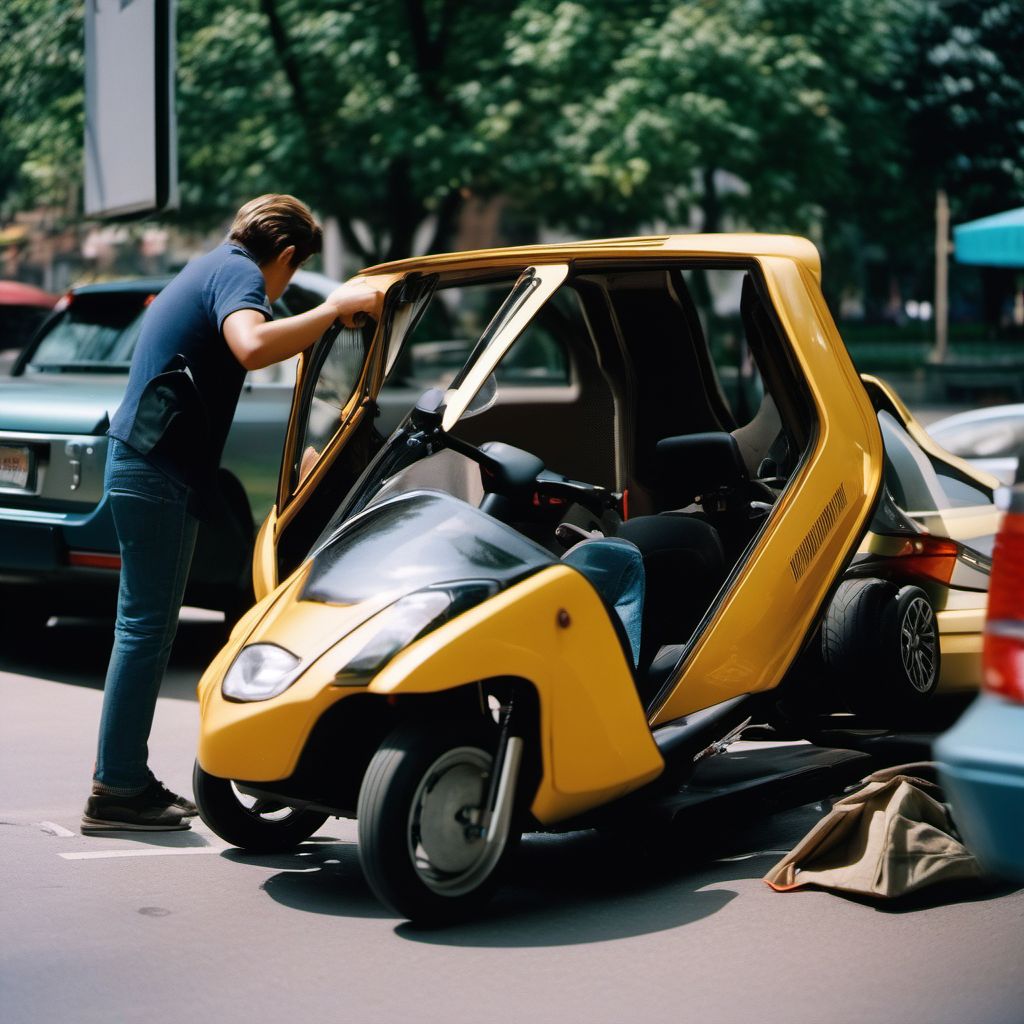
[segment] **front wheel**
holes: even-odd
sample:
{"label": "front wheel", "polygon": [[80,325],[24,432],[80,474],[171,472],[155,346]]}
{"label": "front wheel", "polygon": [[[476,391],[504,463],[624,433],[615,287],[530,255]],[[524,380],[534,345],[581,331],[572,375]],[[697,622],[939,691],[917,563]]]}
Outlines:
{"label": "front wheel", "polygon": [[471,916],[487,902],[498,882],[500,868],[520,835],[514,828],[489,840],[482,836],[481,821],[490,788],[495,738],[469,724],[409,723],[388,736],[371,761],[363,781],[358,800],[359,851],[364,873],[375,894],[398,914],[422,924],[444,924]]}
{"label": "front wheel", "polygon": [[193,790],[200,817],[218,836],[234,846],[253,852],[284,852],[292,849],[315,833],[327,820],[328,815],[308,810],[299,810],[269,800],[250,797],[240,792],[231,780],[221,778],[205,772],[196,760],[193,776]]}

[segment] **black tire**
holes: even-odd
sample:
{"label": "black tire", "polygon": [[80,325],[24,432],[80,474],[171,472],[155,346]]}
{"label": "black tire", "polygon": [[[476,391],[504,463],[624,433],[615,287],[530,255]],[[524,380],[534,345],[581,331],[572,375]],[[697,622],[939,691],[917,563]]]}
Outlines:
{"label": "black tire", "polygon": [[[398,914],[419,924],[438,925],[463,920],[479,912],[491,896],[520,834],[514,824],[500,849],[487,851],[480,839],[467,838],[466,823],[444,813],[457,803],[462,808],[473,805],[487,794],[497,735],[471,723],[416,722],[402,725],[386,738],[368,766],[358,799],[359,855],[367,881],[380,900]],[[423,812],[433,812],[429,838],[423,835]],[[433,795],[433,808],[427,805]]]}
{"label": "black tire", "polygon": [[284,852],[292,849],[311,836],[326,822],[328,815],[313,811],[292,809],[270,806],[257,801],[251,807],[244,803],[230,780],[210,775],[196,761],[193,774],[193,790],[200,817],[219,837],[232,845],[251,852]]}
{"label": "black tire", "polygon": [[916,586],[897,587],[894,583],[876,579],[861,579],[842,582],[822,624],[822,657],[826,668],[850,710],[886,724],[903,723],[923,710],[937,689],[940,665],[939,636],[934,611],[926,593]]}

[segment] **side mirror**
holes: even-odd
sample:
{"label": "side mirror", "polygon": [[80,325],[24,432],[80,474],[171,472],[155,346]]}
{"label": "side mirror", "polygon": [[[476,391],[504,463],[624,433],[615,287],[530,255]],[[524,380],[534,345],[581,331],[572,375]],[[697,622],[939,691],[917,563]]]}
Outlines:
{"label": "side mirror", "polygon": [[437,430],[441,426],[445,405],[445,393],[439,389],[433,388],[423,393],[417,401],[415,406],[411,413],[411,421],[418,430],[427,431]]}

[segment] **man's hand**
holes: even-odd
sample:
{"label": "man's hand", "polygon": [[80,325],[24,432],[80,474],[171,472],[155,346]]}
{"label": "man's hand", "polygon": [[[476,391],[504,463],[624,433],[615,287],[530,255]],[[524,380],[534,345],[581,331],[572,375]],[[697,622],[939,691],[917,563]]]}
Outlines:
{"label": "man's hand", "polygon": [[364,314],[378,320],[383,296],[378,292],[368,287],[357,279],[342,285],[333,291],[326,300],[326,304],[334,307],[337,318],[348,328],[359,326]]}
{"label": "man's hand", "polygon": [[319,452],[312,446],[307,446],[304,451],[300,461],[298,482],[301,483],[313,468],[319,459]]}

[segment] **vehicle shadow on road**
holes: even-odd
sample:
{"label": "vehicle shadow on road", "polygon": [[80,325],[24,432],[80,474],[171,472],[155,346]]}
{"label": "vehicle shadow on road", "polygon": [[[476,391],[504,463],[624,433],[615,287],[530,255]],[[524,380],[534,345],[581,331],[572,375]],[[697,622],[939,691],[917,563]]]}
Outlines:
{"label": "vehicle shadow on road", "polygon": [[326,837],[317,837],[316,841],[304,843],[294,852],[278,854],[252,854],[234,849],[225,851],[220,855],[225,859],[239,864],[282,869],[262,884],[261,888],[279,904],[304,912],[358,918],[393,918],[393,914],[381,905],[366,883],[359,861],[356,843],[330,840]]}
{"label": "vehicle shadow on road", "polygon": [[[113,640],[113,621],[105,619],[59,618],[51,625],[5,640],[0,651],[0,671],[43,678],[70,685],[99,689],[103,688]],[[192,621],[181,621],[160,693],[161,697],[194,701],[196,681],[225,641],[223,622],[202,620]]]}
{"label": "vehicle shadow on road", "polygon": [[[612,940],[664,931],[703,920],[727,906],[738,893],[720,885],[727,881],[759,878],[778,857],[777,851],[742,856],[734,861],[710,863],[699,858],[709,856],[707,848],[699,854],[684,855],[673,842],[665,847],[643,840],[586,831],[561,835],[530,835],[525,837],[499,891],[481,920],[441,929],[420,929],[406,922],[397,924],[396,935],[411,941],[470,947],[532,947],[569,945]],[[364,879],[355,843],[322,843],[313,848],[307,843],[294,854],[264,856],[228,851],[221,856],[238,862],[282,869],[263,883],[262,889],[278,903],[299,911],[345,917],[395,919],[377,900]]]}
{"label": "vehicle shadow on road", "polygon": [[[690,841],[633,833],[607,834],[587,830],[563,835],[526,835],[493,901],[481,919],[444,928],[420,928],[408,922],[397,923],[394,934],[411,942],[472,948],[532,948],[609,941],[670,930],[708,918],[728,906],[739,893],[728,883],[758,881],[815,823],[827,808],[819,804],[739,824],[734,832],[707,838],[699,848]],[[237,863],[280,869],[260,886],[273,901],[300,912],[347,917],[394,920],[393,914],[379,903],[363,877],[356,844],[320,837],[289,854],[255,855],[229,849],[220,855]],[[1014,888],[995,884],[928,891],[902,901],[849,900],[876,912],[908,913],[954,902],[983,901],[1004,896]],[[772,899],[795,899],[799,895],[769,894]]]}

